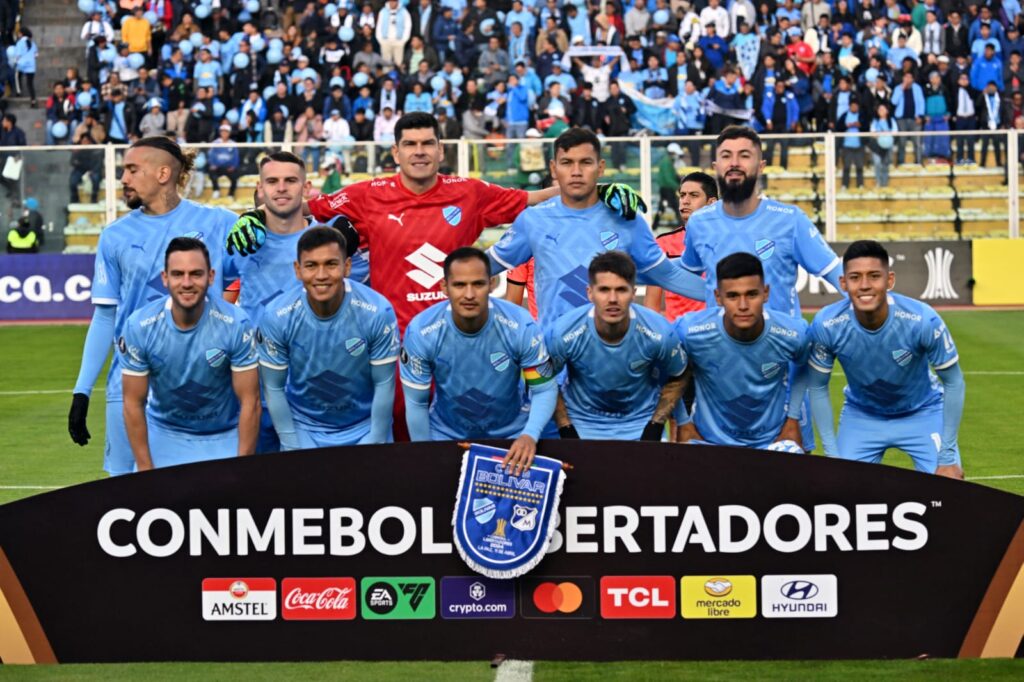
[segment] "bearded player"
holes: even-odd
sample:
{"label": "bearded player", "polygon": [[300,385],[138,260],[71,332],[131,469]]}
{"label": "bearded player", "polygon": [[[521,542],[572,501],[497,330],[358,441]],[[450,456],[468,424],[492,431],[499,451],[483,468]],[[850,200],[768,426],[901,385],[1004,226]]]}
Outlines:
{"label": "bearded player", "polygon": [[[116,338],[123,334],[126,321],[133,312],[152,301],[166,297],[168,292],[161,278],[166,248],[174,237],[189,236],[201,239],[207,246],[216,275],[215,290],[222,289],[220,273],[225,236],[238,217],[224,208],[208,207],[181,198],[180,193],[192,168],[192,155],[186,153],[170,138],[156,136],[140,139],[126,150],[121,181],[126,204],[132,210],[103,230],[98,245],[92,295],[95,311],[87,334],[69,416],[69,432],[73,441],[84,447],[91,437],[87,427],[89,396]],[[115,352],[108,374],[106,392],[106,434],[104,469],[112,475],[128,474],[134,469],[135,461],[125,428],[123,412],[121,355]]]}

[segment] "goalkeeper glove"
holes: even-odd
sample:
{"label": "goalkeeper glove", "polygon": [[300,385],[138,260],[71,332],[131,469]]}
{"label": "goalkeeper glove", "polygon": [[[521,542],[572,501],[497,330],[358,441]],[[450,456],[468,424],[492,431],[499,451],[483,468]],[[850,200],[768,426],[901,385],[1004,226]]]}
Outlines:
{"label": "goalkeeper glove", "polygon": [[253,210],[244,213],[240,216],[227,235],[226,246],[227,252],[230,256],[236,252],[243,257],[256,253],[262,246],[266,240],[265,213],[261,210]]}
{"label": "goalkeeper glove", "polygon": [[87,416],[90,398],[86,395],[81,393],[74,393],[71,407],[68,418],[68,430],[72,440],[79,445],[84,446],[88,443],[91,436],[87,427]]}
{"label": "goalkeeper glove", "polygon": [[634,220],[638,214],[646,213],[648,208],[641,195],[636,192],[628,185],[621,183],[612,183],[608,184],[598,184],[597,189],[600,200],[611,210],[626,220]]}
{"label": "goalkeeper glove", "polygon": [[642,433],[640,440],[645,441],[653,441],[660,442],[664,433],[665,426],[664,423],[659,424],[652,421],[647,424]]}
{"label": "goalkeeper glove", "polygon": [[559,435],[561,439],[579,439],[580,437],[576,429],[572,424],[569,424],[558,429]]}

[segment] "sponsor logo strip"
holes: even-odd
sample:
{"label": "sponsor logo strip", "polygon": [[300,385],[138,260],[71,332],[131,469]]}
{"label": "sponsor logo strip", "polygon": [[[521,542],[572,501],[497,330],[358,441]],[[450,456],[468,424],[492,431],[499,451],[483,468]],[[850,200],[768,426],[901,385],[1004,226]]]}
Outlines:
{"label": "sponsor logo strip", "polygon": [[276,581],[271,578],[207,578],[202,581],[202,618],[207,621],[262,621],[275,619],[277,602]]}
{"label": "sponsor logo strip", "polygon": [[602,619],[673,619],[677,612],[675,582],[675,578],[671,576],[605,576],[600,579],[600,608]]}
{"label": "sponsor logo strip", "polygon": [[766,575],[761,577],[761,615],[766,618],[832,618],[838,616],[838,599],[837,576],[828,574],[816,574],[812,575]]}
{"label": "sponsor logo strip", "polygon": [[281,612],[283,620],[350,620],[356,618],[356,581],[350,577],[331,578],[320,577],[318,578],[287,578],[282,581],[281,596]]}
{"label": "sponsor logo strip", "polygon": [[680,580],[681,592],[681,616],[687,619],[719,619],[754,618],[757,614],[756,591],[756,578],[751,575],[708,575],[704,576],[685,576]]}
{"label": "sponsor logo strip", "polygon": [[364,577],[360,583],[361,605],[361,614],[364,619],[372,620],[393,619],[398,620],[431,619],[435,618],[436,612],[435,580],[431,577]]}
{"label": "sponsor logo strip", "polygon": [[506,619],[515,617],[515,583],[510,580],[498,580],[481,577],[460,577],[442,577],[440,591],[441,617],[445,619]]}
{"label": "sponsor logo strip", "polygon": [[588,577],[545,577],[539,576],[523,578],[520,584],[520,612],[524,618],[585,619],[593,619],[596,612],[596,604],[593,579]]}

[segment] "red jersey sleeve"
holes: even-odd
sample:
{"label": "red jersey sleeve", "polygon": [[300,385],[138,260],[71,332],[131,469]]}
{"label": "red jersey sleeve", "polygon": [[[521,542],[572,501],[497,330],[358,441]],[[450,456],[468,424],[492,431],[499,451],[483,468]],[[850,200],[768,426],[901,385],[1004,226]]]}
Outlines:
{"label": "red jersey sleeve", "polygon": [[329,195],[322,194],[312,199],[308,203],[311,215],[319,222],[325,222],[338,215],[344,215],[354,224],[362,239],[366,239],[366,233],[372,226],[372,221],[366,220],[366,215],[369,181],[363,181],[346,186]]}
{"label": "red jersey sleeve", "polygon": [[529,279],[529,261],[516,267],[508,273],[507,280],[511,283],[521,285],[525,285]]}
{"label": "red jersey sleeve", "polygon": [[467,192],[470,196],[475,196],[477,204],[476,212],[481,218],[483,225],[492,226],[510,223],[527,207],[528,194],[525,190],[503,188],[489,183],[477,180],[471,180],[476,184],[475,191]]}

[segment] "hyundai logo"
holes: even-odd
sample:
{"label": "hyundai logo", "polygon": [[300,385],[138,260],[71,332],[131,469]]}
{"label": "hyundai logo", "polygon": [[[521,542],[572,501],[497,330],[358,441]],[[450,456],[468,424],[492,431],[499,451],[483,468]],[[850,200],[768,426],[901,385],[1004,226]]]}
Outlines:
{"label": "hyundai logo", "polygon": [[785,583],[779,590],[783,596],[789,599],[802,601],[814,598],[818,594],[819,589],[815,583],[803,580],[796,580]]}

